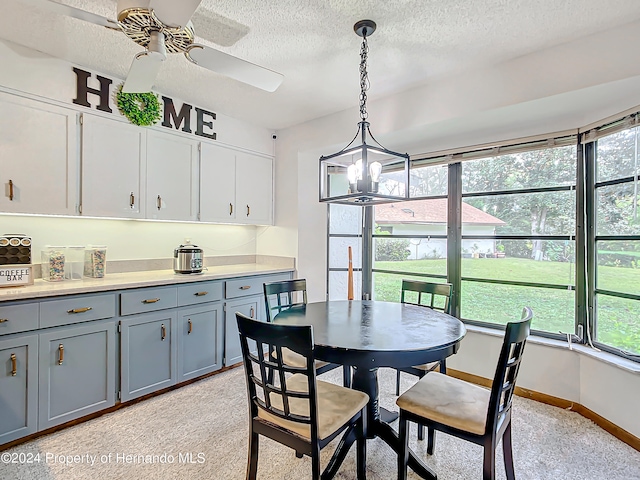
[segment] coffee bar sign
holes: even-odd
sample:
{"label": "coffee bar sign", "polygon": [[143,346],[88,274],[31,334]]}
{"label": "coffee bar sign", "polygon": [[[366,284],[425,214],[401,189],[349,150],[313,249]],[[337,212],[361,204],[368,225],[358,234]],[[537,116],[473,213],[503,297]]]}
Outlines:
{"label": "coffee bar sign", "polygon": [[[162,126],[167,128],[174,129],[211,139],[216,139],[214,128],[215,113],[184,103],[178,112],[171,97],[161,96],[163,105]],[[89,101],[90,94],[92,101],[97,102],[96,109],[108,113],[114,113],[110,105],[112,98],[110,91],[112,83],[111,79],[98,75],[96,77],[99,84],[99,88],[93,88],[88,85],[92,74],[86,71],[73,66],[73,70],[76,75],[76,97],[72,103],[90,108],[93,106]],[[192,117],[195,112],[195,123]]]}
{"label": "coffee bar sign", "polygon": [[14,287],[28,285],[33,285],[33,265],[21,264],[23,265],[4,265],[0,266],[0,287]]}

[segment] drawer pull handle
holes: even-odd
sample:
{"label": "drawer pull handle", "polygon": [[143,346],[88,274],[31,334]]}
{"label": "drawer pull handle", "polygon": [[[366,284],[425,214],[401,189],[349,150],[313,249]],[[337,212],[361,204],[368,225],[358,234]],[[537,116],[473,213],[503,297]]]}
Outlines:
{"label": "drawer pull handle", "polygon": [[162,204],[162,200],[160,195],[158,195],[157,198],[157,210],[161,210]]}
{"label": "drawer pull handle", "polygon": [[191,334],[192,332],[192,324],[191,320],[188,320],[188,334]]}
{"label": "drawer pull handle", "polygon": [[247,290],[251,288],[251,286],[247,285],[239,287],[240,290]]}
{"label": "drawer pull handle", "polygon": [[9,319],[4,318],[0,318],[0,324],[3,323],[5,323],[9,321]]}
{"label": "drawer pull handle", "polygon": [[75,314],[82,313],[92,310],[92,307],[84,307],[82,308],[72,309],[67,311],[67,313],[71,314]]}
{"label": "drawer pull handle", "polygon": [[141,302],[144,304],[150,304],[155,303],[161,300],[159,299],[161,298],[154,298],[152,299],[146,299]]}
{"label": "drawer pull handle", "polygon": [[232,215],[233,213],[233,205],[231,202],[229,205],[229,215]]}
{"label": "drawer pull handle", "polygon": [[9,197],[10,201],[13,201],[14,195],[14,184],[12,180],[10,178],[9,183]]}
{"label": "drawer pull handle", "polygon": [[130,195],[130,208],[133,208],[135,204],[135,196],[133,192],[131,192]]}
{"label": "drawer pull handle", "polygon": [[162,324],[161,327],[161,340],[164,341],[166,337],[166,329],[164,324]]}
{"label": "drawer pull handle", "polygon": [[250,207],[251,206],[247,205],[247,218],[250,214]]}
{"label": "drawer pull handle", "polygon": [[16,355],[12,353],[10,356],[11,361],[12,365],[12,369],[11,374],[12,376],[16,376],[17,374],[17,360]]}
{"label": "drawer pull handle", "polygon": [[59,352],[59,356],[58,365],[62,365],[64,361],[64,348],[63,344],[59,344],[58,350]]}
{"label": "drawer pull handle", "polygon": [[208,294],[210,292],[206,291],[201,291],[203,292],[197,292],[193,295],[198,296],[204,296]]}
{"label": "drawer pull handle", "polygon": [[253,307],[251,307],[250,312],[250,317],[253,318],[254,318],[254,316],[255,312]]}

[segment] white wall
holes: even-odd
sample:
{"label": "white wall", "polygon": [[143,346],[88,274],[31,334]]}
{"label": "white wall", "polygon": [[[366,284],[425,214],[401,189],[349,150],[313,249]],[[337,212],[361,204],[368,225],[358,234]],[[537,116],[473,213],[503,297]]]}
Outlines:
{"label": "white wall", "polygon": [[[462,147],[577,128],[640,104],[640,63],[628,61],[636,56],[635,47],[640,41],[640,21],[612,31],[607,31],[516,59],[505,63],[451,78],[445,78],[400,94],[368,102],[372,133],[389,149],[418,154],[449,148]],[[326,206],[318,202],[318,160],[320,155],[332,153],[343,147],[354,135],[357,125],[357,92],[354,92],[354,108],[278,132],[276,151],[277,165],[275,182],[276,200],[276,226],[264,234],[257,249],[264,254],[277,253],[297,256],[300,277],[308,278],[309,301],[324,300],[326,285]],[[578,402],[640,437],[636,406],[640,385],[640,375],[565,349],[530,343],[520,379],[521,385],[532,390]],[[458,355],[452,359],[451,367],[486,377],[492,377],[500,343],[500,338],[480,333],[469,333]],[[375,79],[372,79],[370,99],[375,96]]]}
{"label": "white wall", "polygon": [[[108,259],[113,260],[168,258],[173,255],[173,249],[187,238],[204,249],[205,256],[215,256],[257,254],[258,238],[269,228],[259,227],[167,222],[6,215],[0,214],[0,233],[25,233],[33,238],[33,262],[39,263],[38,253],[44,244],[65,245],[104,244],[108,246]],[[76,76],[72,70],[73,64],[5,41],[0,41],[0,89],[19,95],[23,94],[77,110],[100,114],[95,108],[98,98],[90,94],[88,98],[94,107],[90,109],[72,104],[76,94]],[[218,143],[239,147],[272,156],[274,147],[271,131],[217,113],[214,125]],[[215,112],[215,105],[200,104],[196,106]],[[79,66],[94,74],[93,87],[99,86],[94,76],[101,73]],[[119,116],[115,102],[110,102],[114,113],[105,115]],[[113,78],[112,91],[120,84],[120,80]],[[180,99],[174,98],[174,104],[178,110],[182,103]],[[9,159],[0,159],[0,163]]]}

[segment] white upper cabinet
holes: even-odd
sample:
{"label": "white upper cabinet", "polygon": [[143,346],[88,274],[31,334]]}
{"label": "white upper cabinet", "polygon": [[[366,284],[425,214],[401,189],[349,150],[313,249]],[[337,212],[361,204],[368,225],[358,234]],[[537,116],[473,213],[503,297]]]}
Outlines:
{"label": "white upper cabinet", "polygon": [[82,129],[82,214],[89,216],[101,216],[123,218],[144,218],[144,178],[146,151],[146,129],[115,120],[84,114]]}
{"label": "white upper cabinet", "polygon": [[236,215],[237,211],[235,179],[236,159],[236,151],[216,145],[206,143],[202,143],[201,148],[200,195],[200,220],[206,222],[236,222]]}
{"label": "white upper cabinet", "polygon": [[0,92],[0,212],[73,215],[77,213],[78,180],[77,160],[78,138],[77,113],[71,110]]}
{"label": "white upper cabinet", "polygon": [[272,159],[242,152],[238,152],[236,159],[236,198],[238,209],[236,218],[238,222],[262,225],[273,223],[273,170]]}
{"label": "white upper cabinet", "polygon": [[201,221],[224,222],[264,225],[273,223],[272,159],[234,150],[216,145],[202,143],[200,182],[201,187],[200,204]]}
{"label": "white upper cabinet", "polygon": [[168,220],[197,220],[198,210],[198,142],[184,137],[152,130],[147,130],[147,191],[146,218]]}

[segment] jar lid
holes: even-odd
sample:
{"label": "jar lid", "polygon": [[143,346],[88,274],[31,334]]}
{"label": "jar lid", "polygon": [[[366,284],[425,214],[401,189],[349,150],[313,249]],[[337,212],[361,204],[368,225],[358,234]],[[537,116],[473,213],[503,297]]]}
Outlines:
{"label": "jar lid", "polygon": [[181,244],[180,246],[176,248],[177,253],[191,252],[198,253],[202,253],[202,249],[200,248],[196,245],[189,244],[183,245],[185,244]]}

